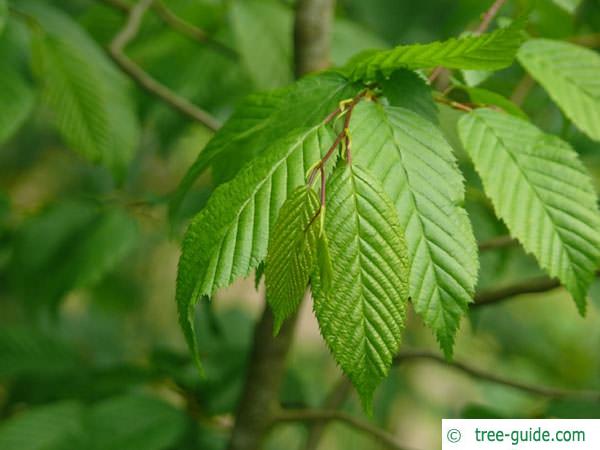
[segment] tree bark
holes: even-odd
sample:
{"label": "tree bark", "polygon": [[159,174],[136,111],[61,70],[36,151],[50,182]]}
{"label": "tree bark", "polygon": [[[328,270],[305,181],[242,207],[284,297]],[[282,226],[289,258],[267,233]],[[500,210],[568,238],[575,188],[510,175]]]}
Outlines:
{"label": "tree bark", "polygon": [[298,0],[295,18],[294,31],[294,48],[295,74],[299,77],[308,73],[325,69],[330,65],[331,32],[335,0]]}
{"label": "tree bark", "polygon": [[[227,450],[259,450],[262,442],[275,417],[275,413],[279,405],[279,391],[284,374],[287,355],[292,343],[297,316],[288,319],[283,325],[278,336],[273,337],[273,315],[266,304],[264,311],[256,327],[243,391],[236,415],[236,420]],[[298,0],[294,29],[295,75],[299,77],[307,73],[326,68],[330,60],[330,30],[335,0]]]}
{"label": "tree bark", "polygon": [[236,416],[236,421],[229,444],[228,450],[258,450],[263,438],[271,424],[274,413],[278,407],[278,400],[281,383],[285,372],[286,357],[291,346],[296,320],[296,315],[284,323],[277,337],[273,337],[273,329],[274,319],[269,307],[265,306],[263,314],[256,327],[253,342],[253,346],[247,371],[245,385]]}

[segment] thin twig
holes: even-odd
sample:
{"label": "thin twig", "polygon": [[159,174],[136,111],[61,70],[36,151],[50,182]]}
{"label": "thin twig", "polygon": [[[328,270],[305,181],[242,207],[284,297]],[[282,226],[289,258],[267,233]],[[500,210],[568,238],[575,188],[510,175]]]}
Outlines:
{"label": "thin twig", "polygon": [[476,294],[474,303],[469,307],[474,308],[495,304],[514,297],[520,295],[546,292],[560,287],[560,283],[556,280],[545,277],[539,277],[532,279],[516,283],[507,286],[491,290],[485,290]]}
{"label": "thin twig", "polygon": [[[352,386],[349,380],[346,376],[342,375],[328,394],[323,404],[323,409],[328,410],[338,410],[344,403],[352,389]],[[310,428],[304,446],[303,445],[304,450],[316,450],[328,423],[327,419],[320,421],[315,421]]]}
{"label": "thin twig", "polygon": [[415,350],[404,350],[393,360],[396,365],[412,360],[428,360],[462,372],[476,379],[508,387],[532,394],[555,399],[568,398],[576,398],[596,401],[600,401],[600,391],[590,390],[573,390],[542,386],[538,384],[531,384],[517,381],[497,375],[458,361],[448,361],[442,356],[429,351]]}
{"label": "thin twig", "polygon": [[496,0],[489,9],[483,16],[482,20],[479,26],[476,31],[477,34],[481,34],[485,32],[488,28],[492,21],[506,1],[507,0]]}
{"label": "thin twig", "polygon": [[504,235],[496,237],[483,241],[478,244],[478,248],[480,252],[484,252],[498,249],[502,249],[508,247],[512,247],[517,245],[518,241],[508,235]]}
{"label": "thin twig", "polygon": [[[496,0],[487,11],[483,14],[481,22],[475,31],[475,34],[482,34],[487,30],[493,19],[497,14],[503,5],[507,0]],[[437,66],[432,72],[429,77],[430,85],[446,70],[441,66]]]}
{"label": "thin twig", "polygon": [[342,411],[314,409],[302,409],[298,410],[284,410],[275,415],[274,420],[275,423],[289,422],[319,422],[336,421],[344,423],[355,429],[371,436],[389,449],[400,450],[408,450],[406,447],[398,443],[393,435],[369,423]]}
{"label": "thin twig", "polygon": [[523,104],[530,91],[534,87],[535,83],[534,79],[528,74],[526,73],[517,84],[510,98],[512,102],[519,106]]}
{"label": "thin twig", "polygon": [[153,0],[142,0],[130,9],[126,23],[119,33],[114,38],[109,47],[109,51],[112,57],[115,61],[122,69],[126,73],[148,92],[158,97],[173,108],[210,129],[215,131],[220,127],[220,123],[208,113],[194,105],[186,99],[180,96],[156,80],[125,55],[124,49],[129,42],[137,35],[144,15],[152,4]]}
{"label": "thin twig", "polygon": [[[182,19],[165,6],[162,2],[156,0],[150,7],[162,21],[176,32],[195,41],[208,45],[221,52],[226,56],[236,60],[239,58],[238,52],[232,48],[215,39],[209,35],[202,29]],[[129,14],[132,8],[132,6],[122,0],[99,0],[108,6],[125,14]]]}
{"label": "thin twig", "polygon": [[239,54],[235,50],[209,36],[204,30],[192,25],[175,14],[160,1],[156,1],[153,5],[153,9],[162,21],[174,30],[191,39],[205,44],[212,47],[231,59],[236,60],[239,58]]}
{"label": "thin twig", "polygon": [[579,45],[593,48],[600,47],[600,33],[591,33],[593,34],[580,35],[569,37],[567,40],[572,43]]}

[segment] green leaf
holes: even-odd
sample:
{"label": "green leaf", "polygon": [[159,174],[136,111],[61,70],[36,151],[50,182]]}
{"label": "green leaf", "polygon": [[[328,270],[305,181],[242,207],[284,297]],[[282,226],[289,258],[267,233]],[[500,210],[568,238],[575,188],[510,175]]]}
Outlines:
{"label": "green leaf", "polygon": [[293,81],[292,66],[292,26],[293,18],[290,10],[279,3],[273,1],[251,0],[235,0],[231,8],[231,22],[236,40],[237,48],[241,56],[242,62],[259,89],[266,89],[283,86]]}
{"label": "green leaf", "polygon": [[90,425],[90,440],[92,450],[118,449],[137,450],[163,450],[175,448],[186,429],[186,418],[184,414],[170,405],[160,400],[147,396],[130,394],[115,398],[112,398],[94,406],[88,414],[87,419]]}
{"label": "green leaf", "polygon": [[15,377],[31,375],[38,377],[43,376],[50,376],[71,371],[79,370],[78,360],[73,352],[67,345],[48,335],[31,328],[10,327],[4,326],[0,330],[0,378]]}
{"label": "green leaf", "polygon": [[238,107],[231,117],[199,154],[197,159],[188,171],[173,196],[170,205],[170,216],[174,217],[188,192],[200,174],[212,165],[215,179],[219,182],[230,180],[242,167],[259,154],[272,142],[285,136],[293,129],[310,129],[319,123],[332,111],[337,107],[340,101],[352,97],[360,90],[360,86],[350,83],[338,73],[326,72],[321,74],[304,78],[291,86],[270,92],[251,95]]}
{"label": "green leaf", "polygon": [[535,39],[526,42],[518,52],[518,60],[530,74],[541,84],[551,97],[571,120],[584,132],[594,140],[600,141],[600,76],[600,56],[596,52],[570,43],[543,39]]}
{"label": "green leaf", "polygon": [[[13,253],[11,279],[16,289],[27,301],[54,306],[72,289],[88,287],[98,281],[117,265],[131,250],[137,237],[137,229],[135,221],[121,210],[117,209],[100,212],[94,204],[78,201],[66,201],[53,205],[25,223],[17,235]],[[29,281],[36,280],[35,284]]]}
{"label": "green leaf", "polygon": [[359,52],[371,49],[382,49],[390,46],[375,33],[355,22],[337,17],[333,24],[333,30],[331,38],[331,53],[332,63],[336,66],[341,66],[348,62],[348,60]]}
{"label": "green leaf", "polygon": [[134,108],[128,93],[128,84],[122,75],[112,64],[93,40],[74,22],[48,5],[25,2],[25,10],[33,15],[42,25],[44,32],[35,33],[33,41],[33,60],[35,73],[42,87],[42,99],[53,112],[56,125],[69,146],[92,162],[99,163],[109,168],[117,178],[122,178],[137,146],[139,137],[139,126]]}
{"label": "green leaf", "polygon": [[353,80],[372,80],[380,73],[387,75],[400,68],[413,69],[421,69],[442,66],[453,69],[499,70],[510,65],[522,41],[522,30],[525,20],[522,18],[514,21],[510,26],[483,35],[454,38],[444,41],[425,44],[403,45],[390,50],[380,51],[370,51],[359,55],[349,62],[346,68]]}
{"label": "green leaf", "polygon": [[477,248],[469,220],[462,206],[464,199],[463,178],[457,166],[452,150],[436,127],[430,122],[406,109],[364,102],[355,108],[350,127],[353,140],[353,154],[355,162],[364,166],[381,182],[385,191],[395,204],[405,235],[411,261],[410,284],[410,293],[415,310],[435,333],[440,344],[447,356],[451,357],[456,331],[474,293],[478,269]]}
{"label": "green leaf", "polygon": [[420,115],[433,123],[438,123],[438,109],[432,97],[432,91],[423,78],[415,72],[403,69],[394,72],[387,78],[381,81],[384,96],[388,99],[390,105],[402,107],[410,110]]}
{"label": "green leaf", "polygon": [[481,109],[464,116],[459,123],[460,136],[482,180],[486,192],[492,201],[498,215],[506,224],[512,235],[519,239],[525,249],[534,255],[550,276],[559,278],[573,296],[581,313],[585,311],[587,293],[600,259],[600,216],[596,205],[597,199],[590,177],[572,149],[557,137],[545,134],[529,123],[511,116],[494,111]]}
{"label": "green leaf", "polygon": [[1,35],[5,27],[7,21],[8,15],[8,8],[7,1],[5,0],[0,0],[0,35]]}
{"label": "green leaf", "polygon": [[79,404],[71,402],[65,402],[39,407],[26,411],[7,420],[0,426],[0,447],[4,450],[67,450],[80,447],[81,439],[83,435],[82,416],[82,408]]}
{"label": "green leaf", "polygon": [[487,106],[492,105],[500,108],[510,114],[528,121],[528,116],[524,113],[522,109],[514,103],[505,97],[492,91],[480,88],[461,86],[460,89],[464,90],[469,96],[472,102],[480,106]]}
{"label": "green leaf", "polygon": [[394,207],[374,178],[355,164],[350,166],[343,160],[328,181],[325,228],[329,237],[329,249],[334,263],[330,291],[323,290],[317,276],[313,282],[314,308],[322,334],[335,359],[359,392],[365,409],[370,412],[373,392],[382,379],[386,376],[400,345],[408,293],[409,268],[406,247],[398,217]]}
{"label": "green leaf", "polygon": [[228,285],[241,276],[246,276],[266,257],[269,232],[274,225],[281,206],[295,188],[305,183],[305,174],[309,167],[318,160],[333,142],[332,133],[327,128],[318,125],[311,128],[295,130],[265,147],[262,155],[257,157],[243,169],[230,181],[217,188],[202,211],[193,220],[184,237],[178,271],[176,297],[181,325],[188,343],[197,356],[197,348],[194,334],[193,309],[200,297],[213,294],[217,289]]}
{"label": "green leaf", "polygon": [[283,322],[296,311],[307,289],[310,274],[313,268],[320,226],[320,222],[316,216],[319,212],[320,202],[315,192],[305,185],[296,189],[289,197],[281,207],[278,218],[273,229],[270,233],[270,238],[266,260],[265,273],[267,300],[274,313],[275,320],[274,329],[277,334]]}
{"label": "green leaf", "polygon": [[0,144],[12,136],[29,116],[34,105],[34,94],[30,85],[24,80],[22,75],[3,61],[0,61],[0,93]]}
{"label": "green leaf", "polygon": [[576,12],[577,8],[581,5],[581,0],[553,0],[555,4],[556,4],[562,8],[566,11],[572,14]]}

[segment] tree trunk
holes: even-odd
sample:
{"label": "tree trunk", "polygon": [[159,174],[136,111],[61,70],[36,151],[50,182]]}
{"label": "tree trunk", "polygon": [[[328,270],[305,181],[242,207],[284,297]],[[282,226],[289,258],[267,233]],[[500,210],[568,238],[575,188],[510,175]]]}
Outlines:
{"label": "tree trunk", "polygon": [[[273,413],[278,407],[279,391],[284,374],[287,355],[291,346],[297,317],[290,318],[283,325],[278,336],[273,338],[273,315],[266,304],[265,309],[256,327],[244,388],[236,415],[236,420],[227,450],[259,450],[263,439],[272,423]],[[294,31],[295,71],[297,78],[307,73],[327,68],[330,60],[330,30],[335,0],[299,0],[297,6]]]}

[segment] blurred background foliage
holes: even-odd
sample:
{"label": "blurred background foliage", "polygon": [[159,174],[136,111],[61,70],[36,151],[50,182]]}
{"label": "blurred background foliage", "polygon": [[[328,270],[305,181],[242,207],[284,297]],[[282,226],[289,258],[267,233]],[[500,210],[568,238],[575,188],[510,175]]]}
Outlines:
{"label": "blurred background foliage", "polygon": [[[197,312],[206,378],[199,378],[179,331],[174,302],[174,284],[179,242],[185,223],[203,206],[215,183],[211,176],[202,177],[172,220],[167,219],[168,200],[188,167],[212,134],[137,87],[108,57],[105,49],[124,23],[123,2],[80,0],[0,0],[0,448],[4,450],[123,449],[223,449],[242,385],[254,321],[260,309],[263,289],[251,279],[239,281]],[[206,32],[210,39],[203,44],[175,31],[154,13],[148,13],[137,36],[126,54],[161,83],[224,121],[245,95],[292,82],[292,0],[170,0],[167,7],[175,15]],[[457,359],[521,381],[567,388],[600,388],[600,284],[595,285],[588,317],[581,318],[562,289],[475,309],[463,327],[456,347]],[[483,381],[472,380],[454,369],[430,362],[408,361],[394,370],[376,394],[374,420],[413,448],[438,448],[441,417],[600,417],[600,404],[592,401],[542,398]],[[332,61],[339,65],[361,49],[447,38],[474,27],[487,3],[480,0],[338,0],[332,46]],[[462,74],[466,82],[512,97],[538,126],[569,141],[581,155],[600,188],[600,148],[575,129],[539,87],[529,83],[521,68],[516,65],[490,77],[475,73]],[[284,405],[321,405],[340,376],[321,339],[306,301],[282,393]],[[504,19],[524,8],[532,8],[528,32],[534,36],[578,40],[591,48],[600,48],[600,0],[514,0],[503,11]],[[516,246],[482,254],[479,288],[485,289],[540,275],[535,263]],[[480,241],[507,233],[496,219],[473,171],[462,158],[468,181],[467,207]],[[353,450],[377,448],[371,439],[331,424],[319,448]],[[306,430],[302,425],[279,426],[268,440],[267,449],[301,449]],[[405,347],[436,350],[435,341],[414,316],[406,329]],[[440,123],[456,148],[456,112],[441,106]],[[350,393],[343,408],[360,416],[359,401]],[[226,164],[214,173],[226,177]]]}

